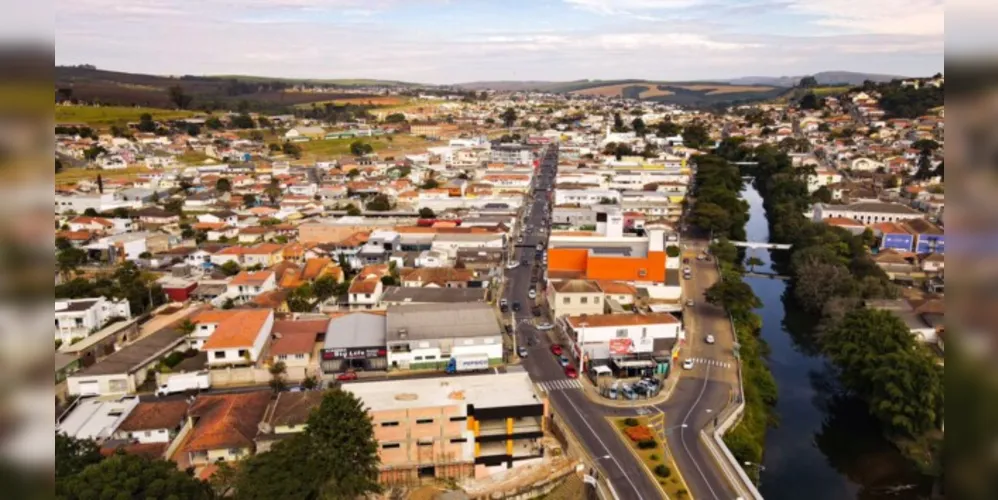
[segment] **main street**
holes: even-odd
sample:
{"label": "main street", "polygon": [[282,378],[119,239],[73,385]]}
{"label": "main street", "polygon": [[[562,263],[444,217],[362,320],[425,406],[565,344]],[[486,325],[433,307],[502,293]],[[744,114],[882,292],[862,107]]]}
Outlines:
{"label": "main street", "polygon": [[[684,291],[698,303],[686,312],[689,343],[684,349],[684,356],[701,360],[693,370],[685,372],[669,400],[657,406],[618,408],[597,404],[584,394],[579,385],[566,377],[562,368],[551,353],[548,332],[538,330],[533,323],[534,300],[529,298],[529,290],[534,285],[538,297],[542,295],[543,278],[531,283],[533,272],[543,277],[543,262],[534,256],[536,244],[541,243],[546,247],[551,209],[547,195],[553,184],[557,162],[557,148],[553,145],[542,160],[530,198],[529,214],[522,226],[523,241],[516,246],[510,261],[527,263],[506,271],[505,297],[509,304],[518,345],[526,347],[527,355],[521,362],[534,381],[547,391],[551,404],[561,418],[557,423],[568,428],[580,441],[619,499],[662,499],[663,493],[647,474],[640,471],[643,467],[604,417],[611,416],[633,416],[639,412],[660,411],[665,412],[669,448],[693,498],[700,499],[729,500],[738,497],[722,476],[700,436],[700,432],[728,402],[736,370],[731,353],[732,341],[721,325],[726,316],[718,308],[706,304],[701,295],[711,281],[711,263],[690,259],[695,278],[684,284]],[[709,330],[719,341],[711,346],[702,341]],[[513,312],[512,305],[519,303],[519,312]]]}

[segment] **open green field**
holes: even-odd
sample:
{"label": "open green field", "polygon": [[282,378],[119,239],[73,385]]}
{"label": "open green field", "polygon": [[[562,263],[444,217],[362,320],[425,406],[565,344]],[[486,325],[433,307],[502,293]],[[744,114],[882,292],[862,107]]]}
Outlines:
{"label": "open green field", "polygon": [[166,120],[191,117],[195,114],[191,111],[136,107],[112,106],[93,107],[89,106],[55,106],[55,123],[84,123],[94,126],[109,126],[117,124],[123,125],[129,122],[137,122],[142,114],[149,113],[156,120]]}
{"label": "open green field", "polygon": [[832,87],[817,87],[812,90],[818,96],[823,96],[836,95],[841,94],[849,90],[852,87],[846,86],[836,86]]}
{"label": "open green field", "polygon": [[350,155],[350,145],[358,140],[372,145],[375,152],[383,157],[409,153],[421,152],[429,147],[446,144],[442,141],[430,141],[414,136],[403,135],[337,139],[319,140],[297,143],[302,149],[302,160],[331,160]]}

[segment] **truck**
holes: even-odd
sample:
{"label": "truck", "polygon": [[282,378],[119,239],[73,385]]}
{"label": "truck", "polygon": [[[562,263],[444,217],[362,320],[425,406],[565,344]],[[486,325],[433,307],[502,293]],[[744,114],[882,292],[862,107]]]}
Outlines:
{"label": "truck", "polygon": [[163,396],[190,391],[195,391],[207,389],[211,388],[211,375],[206,369],[205,371],[192,372],[174,375],[170,376],[166,383],[159,386],[155,392],[156,396]]}
{"label": "truck", "polygon": [[451,356],[444,371],[449,374],[487,370],[489,367],[489,356],[486,354],[459,354]]}

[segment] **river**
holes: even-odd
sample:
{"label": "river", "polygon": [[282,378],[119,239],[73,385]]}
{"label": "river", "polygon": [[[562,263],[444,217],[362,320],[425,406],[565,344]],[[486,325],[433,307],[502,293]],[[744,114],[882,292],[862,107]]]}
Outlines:
{"label": "river", "polygon": [[[767,434],[760,490],[766,500],[800,500],[880,499],[903,500],[924,498],[930,483],[920,476],[890,443],[882,437],[876,421],[869,417],[862,402],[839,395],[837,383],[824,359],[810,344],[808,318],[788,317],[783,296],[788,282],[766,278],[745,278],[764,306],[756,312],[762,317],[762,336],[769,346],[769,365],[779,389],[779,399],[776,410],[780,423]],[[748,241],[768,241],[769,232],[761,195],[748,183],[741,194],[750,206],[750,218],[746,226]],[[757,271],[772,271],[772,264],[769,250],[748,250],[749,254],[760,258],[765,265],[755,267]],[[796,337],[785,327],[792,323]]]}

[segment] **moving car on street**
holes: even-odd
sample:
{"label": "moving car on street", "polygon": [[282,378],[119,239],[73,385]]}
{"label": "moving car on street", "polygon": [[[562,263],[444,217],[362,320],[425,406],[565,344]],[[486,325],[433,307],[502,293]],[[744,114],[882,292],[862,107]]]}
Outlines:
{"label": "moving car on street", "polygon": [[713,344],[715,343],[715,339],[713,335],[709,334],[708,334],[705,339],[707,344]]}
{"label": "moving car on street", "polygon": [[502,298],[499,303],[501,312],[507,312],[508,310],[508,302],[506,298]]}
{"label": "moving car on street", "polygon": [[515,261],[511,261],[506,265],[506,269],[514,269],[516,268],[521,264]]}
{"label": "moving car on street", "polygon": [[694,368],[694,361],[691,359],[685,359],[682,365],[683,369],[688,370],[690,370]]}
{"label": "moving car on street", "polygon": [[578,374],[577,371],[574,366],[573,366],[569,364],[565,368],[565,375],[569,378],[573,379],[578,378]]}
{"label": "moving car on street", "polygon": [[559,357],[559,363],[562,367],[566,367],[569,366],[570,362],[569,358],[566,355],[562,354]]}
{"label": "moving car on street", "polygon": [[552,344],[550,348],[551,351],[554,355],[558,356],[562,355],[563,349],[561,345],[559,344]]}
{"label": "moving car on street", "polygon": [[350,381],[357,380],[358,377],[356,372],[352,370],[349,370],[336,376],[336,381]]}
{"label": "moving car on street", "polygon": [[528,357],[528,351],[526,347],[521,346],[517,348],[517,353],[520,358],[524,358]]}

